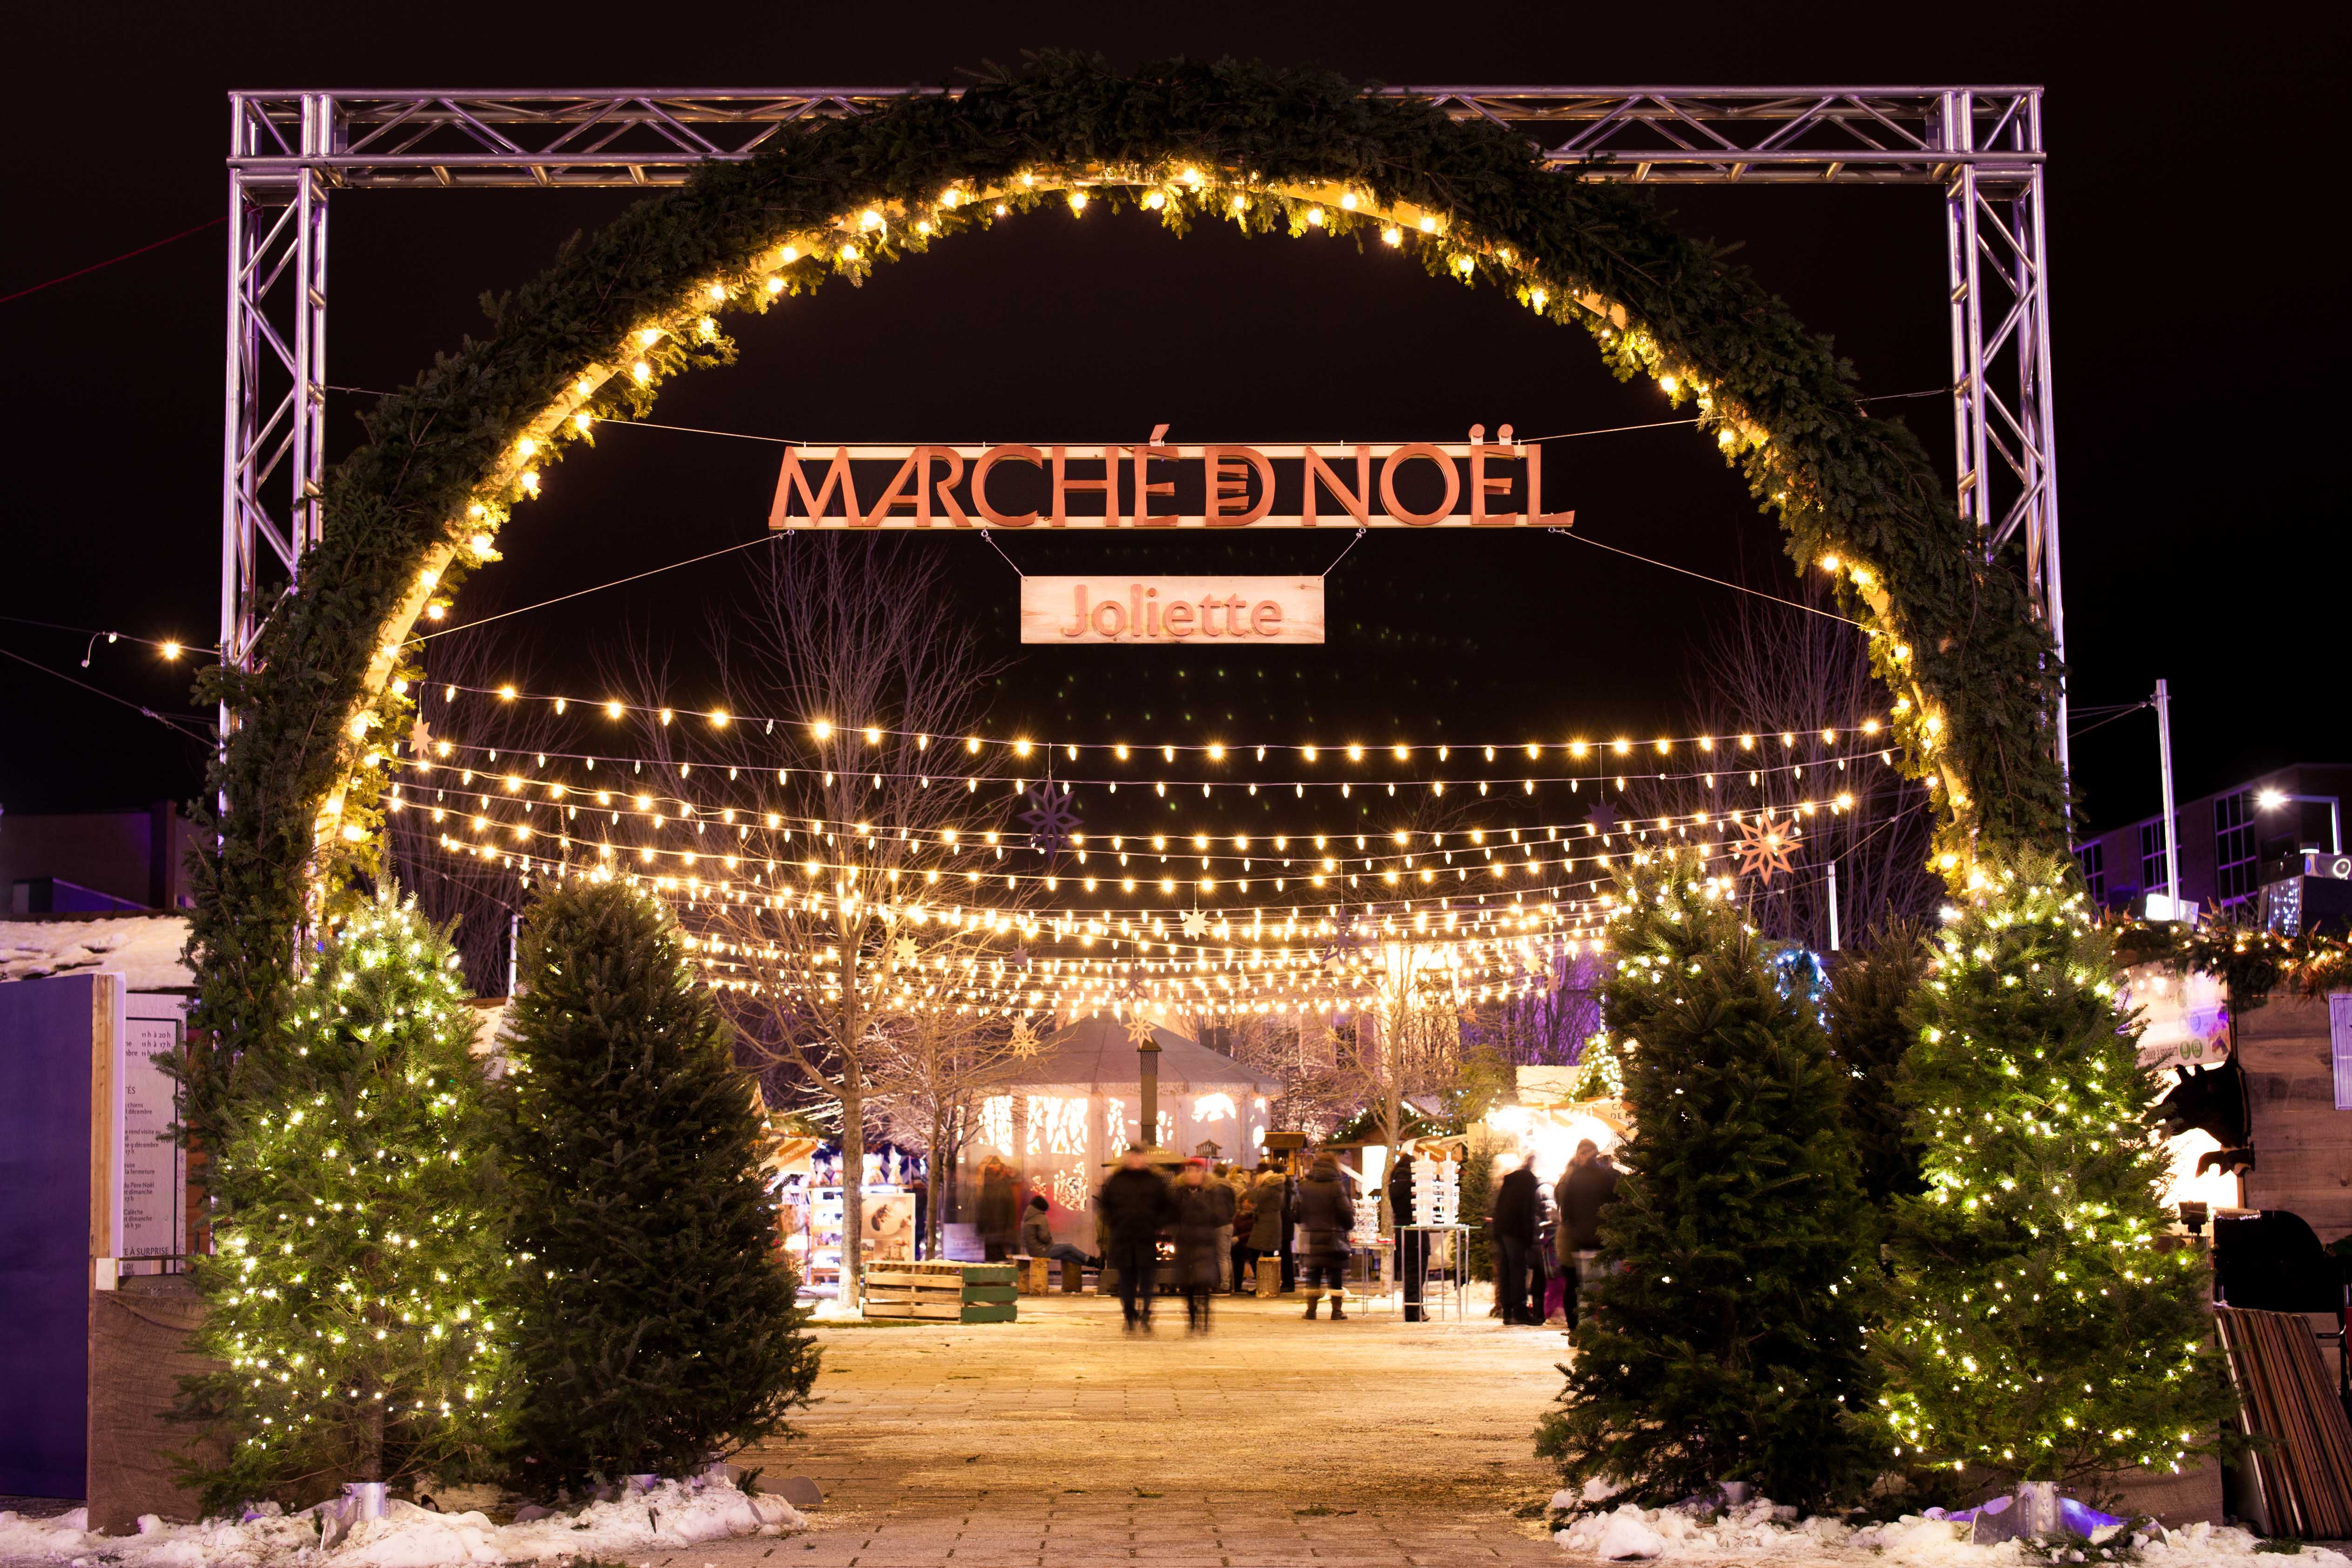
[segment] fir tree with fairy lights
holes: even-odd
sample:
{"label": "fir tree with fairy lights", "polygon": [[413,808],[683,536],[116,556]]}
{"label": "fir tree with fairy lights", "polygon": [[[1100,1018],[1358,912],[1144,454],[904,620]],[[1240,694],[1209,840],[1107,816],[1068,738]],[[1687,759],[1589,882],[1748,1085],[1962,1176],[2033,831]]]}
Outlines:
{"label": "fir tree with fairy lights", "polygon": [[2161,1194],[2168,1161],[2147,1120],[2157,1087],[2136,1056],[2138,1029],[2118,1016],[2110,940],[2095,927],[2072,861],[2053,853],[2022,852],[1989,858],[1934,944],[1934,960],[1912,1010],[1918,1036],[1906,1058],[1904,1091],[1923,1151],[1924,1193],[1896,1199],[1894,1251],[1901,1304],[1878,1338],[1891,1371],[1883,1406],[1896,1464],[1949,1469],[1988,1486],[2046,1480],[2075,1485],[2135,1466],[2171,1469],[2213,1444],[2234,1403],[2218,1354],[2208,1348],[2209,1268],[2195,1247],[2166,1247]]}
{"label": "fir tree with fairy lights", "polygon": [[1879,1465],[1868,1414],[1877,1386],[1862,1327],[1872,1275],[1863,1250],[1871,1227],[1841,1109],[1841,1079],[1811,1002],[1784,994],[1769,946],[1744,917],[1729,883],[1708,879],[1695,856],[1664,857],[1624,876],[1610,937],[1616,964],[1603,984],[1603,1008],[1619,1049],[1633,1132],[1615,1156],[1624,1176],[1601,1223],[1604,1261],[1618,1266],[1588,1292],[1565,1390],[1538,1429],[1538,1455],[1557,1460],[1570,1486],[1606,1477],[1633,1498],[1663,1502],[1741,1479],[1780,1501],[1814,1507],[1860,1489]]}
{"label": "fir tree with fairy lights", "polygon": [[220,1105],[207,1180],[215,1248],[194,1270],[211,1308],[194,1346],[222,1368],[184,1381],[181,1416],[203,1423],[224,1456],[217,1466],[195,1469],[208,1509],[268,1498],[300,1504],[331,1493],[337,1482],[462,1477],[487,1460],[494,1436],[505,1355],[497,1302],[507,1275],[480,1071],[470,1053],[476,1026],[446,936],[388,887],[330,930],[308,973],[293,987],[278,1037],[244,1043]]}
{"label": "fir tree with fairy lights", "polygon": [[1843,954],[1831,978],[1826,1009],[1832,1048],[1846,1075],[1847,1120],[1854,1133],[1863,1190],[1887,1224],[1895,1196],[1921,1191],[1918,1147],[1899,1094],[1902,1065],[1916,1035],[1906,1018],[1928,965],[1926,929],[1909,919],[1890,919],[1867,932]]}
{"label": "fir tree with fairy lights", "polygon": [[764,1135],[746,1077],[732,1065],[730,1028],[688,970],[679,926],[658,899],[618,880],[580,880],[550,888],[530,910],[523,931],[509,1079],[499,1099],[510,1122],[503,1156],[513,1196],[511,1239],[518,1257],[512,1458],[520,1477],[537,1493],[631,1474],[686,1475],[783,1428],[786,1413],[807,1400],[819,1352],[803,1328],[793,1273],[777,1250],[776,1208],[762,1165]]}

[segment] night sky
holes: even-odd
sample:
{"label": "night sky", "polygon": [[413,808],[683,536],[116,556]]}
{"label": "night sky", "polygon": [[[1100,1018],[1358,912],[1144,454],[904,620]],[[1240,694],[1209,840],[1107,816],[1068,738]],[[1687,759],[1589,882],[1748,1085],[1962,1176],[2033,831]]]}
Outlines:
{"label": "night sky", "polygon": [[[237,87],[676,86],[934,83],[1038,46],[1099,49],[1117,65],[1173,54],[1252,56],[1399,82],[2046,83],[2062,523],[2076,703],[2126,703],[2169,676],[2184,797],[2289,761],[2343,759],[2315,696],[2339,666],[2340,438],[2285,403],[2341,343],[2340,262],[2315,237],[2315,183],[2294,150],[2319,145],[2326,47],[2181,9],[2102,26],[2112,7],[2039,6],[2032,32],[1930,36],[1915,8],[1253,5],[677,8],[83,5],[31,8],[10,23],[21,112],[5,157],[10,241],[0,256],[1,295],[202,222],[222,210],[227,90]],[[1581,333],[1541,324],[1498,292],[1432,282],[1408,258],[1204,226],[1179,243],[1139,217],[1055,208],[731,324],[741,363],[680,379],[653,417],[720,431],[882,441],[1136,441],[1164,421],[1175,440],[1460,439],[1472,422],[1543,435],[1673,418],[1655,388],[1615,383]],[[1688,658],[1732,594],[1563,539],[1378,531],[1330,577],[1331,641],[1322,648],[1020,650],[1013,570],[980,538],[944,538],[961,604],[1011,664],[992,699],[999,727],[1091,741],[1491,741],[1688,731]],[[218,228],[0,308],[8,334],[5,616],[209,643],[215,637],[225,237]],[[1853,362],[1870,395],[1941,389],[1949,378],[1940,197],[1928,188],[1660,191],[1683,226],[1724,241]],[[477,297],[527,279],[568,236],[621,210],[625,193],[357,193],[334,201],[331,381],[390,388],[482,324]],[[457,602],[455,622],[527,604],[762,535],[778,448],[719,437],[612,429],[558,468]],[[1787,590],[1780,538],[1703,437],[1662,428],[1549,447],[1547,499],[1578,511],[1578,532],[1702,572]],[[129,805],[195,793],[202,749],[146,717],[0,659],[0,806],[21,812]],[[727,558],[506,621],[529,685],[599,696],[593,649],[634,635],[677,647],[684,707],[707,616],[733,603],[740,563]],[[1001,539],[1022,569],[1320,572],[1348,538],[1334,531],[1223,540]],[[0,620],[0,647],[159,710],[193,711],[183,679],[130,641],[85,652],[85,637]],[[2094,824],[2155,809],[2154,722],[2140,713],[2078,742],[2077,781]],[[1948,474],[1949,404],[1937,396],[1873,405],[1912,423]],[[363,395],[336,394],[329,438],[348,450]]]}

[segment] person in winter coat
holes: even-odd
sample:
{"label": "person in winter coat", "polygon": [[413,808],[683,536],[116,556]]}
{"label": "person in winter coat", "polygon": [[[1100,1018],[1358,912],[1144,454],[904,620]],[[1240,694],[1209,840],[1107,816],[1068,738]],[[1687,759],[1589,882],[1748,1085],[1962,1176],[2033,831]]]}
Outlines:
{"label": "person in winter coat", "polygon": [[1108,1265],[1116,1269],[1125,1325],[1129,1331],[1150,1330],[1150,1310],[1158,1276],[1157,1245],[1160,1229],[1170,1217],[1171,1204],[1168,1184],[1150,1166],[1141,1144],[1130,1144],[1118,1169],[1108,1177],[1098,1194],[1098,1209],[1109,1238]]}
{"label": "person in winter coat", "polygon": [[1528,1311],[1528,1269],[1535,1248],[1540,1200],[1538,1180],[1532,1169],[1534,1157],[1530,1152],[1497,1185],[1490,1222],[1496,1247],[1497,1271],[1496,1300],[1504,1322],[1510,1324],[1541,1322]]}
{"label": "person in winter coat", "polygon": [[[1220,1230],[1217,1239],[1218,1289],[1221,1293],[1234,1289],[1234,1262],[1237,1253],[1234,1227],[1234,1220],[1230,1220]],[[1210,1181],[1226,1190],[1236,1220],[1245,1187],[1234,1166],[1220,1161],[1212,1167]]]}
{"label": "person in winter coat", "polygon": [[981,1174],[981,1188],[975,1218],[977,1229],[983,1243],[985,1261],[1001,1262],[1008,1256],[1018,1228],[1018,1214],[1013,1170],[999,1157],[992,1155],[984,1163]]}
{"label": "person in winter coat", "polygon": [[1232,1191],[1221,1182],[1211,1181],[1205,1161],[1189,1160],[1171,1191],[1170,1229],[1175,1250],[1175,1275],[1186,1300],[1189,1330],[1206,1332],[1210,1326],[1210,1299],[1218,1285],[1220,1237],[1227,1233],[1235,1211]]}
{"label": "person in winter coat", "polygon": [[1307,1297],[1305,1318],[1315,1320],[1322,1292],[1318,1281],[1329,1288],[1333,1321],[1344,1321],[1344,1272],[1349,1254],[1349,1234],[1354,1224],[1354,1206],[1341,1179],[1336,1156],[1328,1152],[1319,1154],[1298,1189],[1299,1263]]}
{"label": "person in winter coat", "polygon": [[1599,1226],[1604,1207],[1616,1199],[1620,1173],[1600,1154],[1596,1144],[1590,1139],[1580,1142],[1570,1165],[1554,1191],[1559,1213],[1557,1244],[1566,1279],[1565,1314],[1570,1328],[1575,1327],[1578,1312],[1578,1295],[1583,1264],[1578,1256],[1594,1253],[1601,1247]]}
{"label": "person in winter coat", "polygon": [[1254,1271],[1277,1266],[1272,1260],[1279,1255],[1289,1217],[1286,1183],[1284,1173],[1271,1163],[1259,1166],[1256,1181],[1250,1193],[1249,1204],[1253,1216],[1246,1240]]}
{"label": "person in winter coat", "polygon": [[1402,1290],[1403,1321],[1412,1322],[1424,1321],[1423,1289],[1428,1257],[1428,1242],[1425,1233],[1408,1233],[1405,1228],[1415,1224],[1414,1186],[1411,1167],[1412,1157],[1409,1144],[1403,1155],[1393,1162],[1387,1183],[1387,1197],[1395,1227],[1396,1266]]}
{"label": "person in winter coat", "polygon": [[1028,1257],[1048,1258],[1057,1261],[1074,1261],[1087,1267],[1100,1267],[1100,1259],[1070,1244],[1055,1241],[1051,1234],[1048,1200],[1041,1195],[1032,1195],[1020,1229],[1021,1250]]}

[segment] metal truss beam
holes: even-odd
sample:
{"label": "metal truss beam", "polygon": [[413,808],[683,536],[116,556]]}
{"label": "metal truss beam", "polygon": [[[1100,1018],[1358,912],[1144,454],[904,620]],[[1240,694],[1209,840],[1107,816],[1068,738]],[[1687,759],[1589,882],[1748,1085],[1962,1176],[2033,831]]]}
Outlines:
{"label": "metal truss beam", "polygon": [[[223,658],[244,667],[267,614],[265,581],[289,584],[320,529],[329,195],[332,190],[646,188],[682,184],[704,163],[745,161],[772,148],[799,121],[864,114],[898,100],[961,89],[824,88],[243,92],[231,94],[231,241],[221,591]],[[2038,87],[1632,88],[1426,86],[1382,89],[1383,95],[1427,100],[1455,118],[1486,120],[1528,137],[1548,165],[1583,180],[1657,184],[1928,184],[1946,196],[1958,503],[1991,554],[2021,541],[2034,607],[2063,655],[2051,385],[2041,90]],[[2066,761],[2063,697],[2055,744]]]}

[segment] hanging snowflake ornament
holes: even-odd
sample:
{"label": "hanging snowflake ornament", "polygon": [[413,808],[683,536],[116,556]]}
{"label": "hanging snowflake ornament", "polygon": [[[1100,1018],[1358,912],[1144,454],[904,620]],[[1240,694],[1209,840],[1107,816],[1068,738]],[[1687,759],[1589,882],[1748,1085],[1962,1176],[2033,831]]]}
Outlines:
{"label": "hanging snowflake ornament", "polygon": [[1327,965],[1335,971],[1350,956],[1366,945],[1368,940],[1367,922],[1360,920],[1358,911],[1349,910],[1338,919],[1330,942],[1318,954]]}
{"label": "hanging snowflake ornament", "polygon": [[1738,849],[1740,875],[1756,875],[1768,883],[1777,873],[1793,873],[1792,860],[1798,836],[1794,818],[1780,819],[1768,810],[1759,810],[1752,821],[1741,824]]}
{"label": "hanging snowflake ornament", "polygon": [[1016,1058],[1024,1060],[1034,1058],[1038,1053],[1040,1047],[1039,1037],[1026,1018],[1018,1018],[1014,1020],[1009,1043],[1012,1055]]}
{"label": "hanging snowflake ornament", "polygon": [[1059,787],[1049,778],[1032,786],[1023,795],[1031,808],[1020,814],[1018,819],[1031,829],[1031,847],[1050,859],[1071,848],[1081,824],[1065,787]]}

